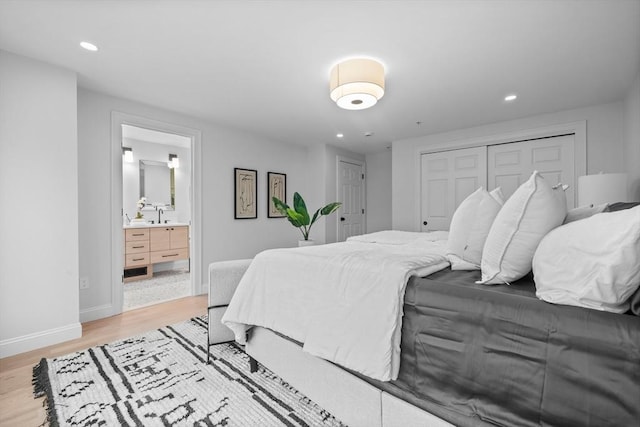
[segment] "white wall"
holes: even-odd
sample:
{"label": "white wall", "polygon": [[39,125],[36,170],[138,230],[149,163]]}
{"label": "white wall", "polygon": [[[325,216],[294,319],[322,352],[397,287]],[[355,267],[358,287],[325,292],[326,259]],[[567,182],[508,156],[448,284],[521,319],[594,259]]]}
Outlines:
{"label": "white wall", "polygon": [[367,229],[368,233],[384,230],[388,230],[392,228],[392,211],[391,207],[392,199],[392,153],[390,149],[383,151],[366,155],[366,181],[367,185],[366,194],[367,205],[366,207]]}
{"label": "white wall", "polygon": [[624,155],[626,171],[629,177],[629,201],[640,201],[640,73],[638,73],[632,86],[624,101]]}
{"label": "white wall", "polygon": [[76,74],[67,70],[0,50],[0,156],[3,164],[0,170],[0,339],[0,358],[79,337],[81,333],[78,312],[78,208]]}
{"label": "white wall", "polygon": [[[78,91],[78,117],[80,229],[80,276],[89,277],[90,288],[80,293],[81,319],[86,320],[108,309],[111,304],[111,276],[110,220],[111,214],[119,215],[119,207],[111,206],[109,198],[104,196],[110,192],[111,112],[116,111],[199,130],[202,134],[202,242],[202,286],[208,279],[208,264],[215,261],[252,257],[257,253],[268,248],[296,246],[299,232],[283,218],[267,218],[267,171],[286,172],[288,200],[291,200],[294,189],[307,195],[308,151],[306,147],[275,142],[250,134],[221,127],[204,121],[139,103],[82,89]],[[246,220],[233,220],[233,167],[258,169],[258,219]]]}
{"label": "white wall", "polygon": [[[392,223],[395,230],[419,230],[419,218],[415,217],[416,207],[421,202],[415,199],[415,190],[417,183],[416,157],[419,148],[431,145],[447,143],[541,127],[580,121],[587,121],[587,173],[608,172],[621,172],[625,171],[623,125],[623,102],[616,102],[536,116],[426,136],[418,138],[396,141],[392,145],[392,195]],[[631,167],[640,167],[637,161],[633,161]]]}
{"label": "white wall", "polygon": [[[179,168],[175,169],[175,210],[168,210],[163,213],[161,219],[187,223],[191,220],[189,195],[191,174],[190,149],[126,138],[123,145],[132,148],[133,163],[123,162],[123,210],[130,218],[134,218],[137,212],[137,202],[140,198],[140,169],[139,160],[149,160],[167,163],[169,153],[178,155],[180,162]],[[143,212],[144,217],[148,220],[157,222],[158,212],[153,210]],[[168,180],[167,187],[162,189],[168,195],[170,191]],[[148,199],[147,204],[154,201]],[[169,170],[167,166],[167,174]]]}
{"label": "white wall", "polygon": [[[308,148],[307,193],[302,193],[300,189],[287,185],[287,195],[289,202],[292,202],[294,192],[298,191],[303,197],[307,206],[308,210],[317,209],[329,202],[326,195],[326,176],[327,158],[325,145],[315,145]],[[326,242],[326,225],[327,219],[331,219],[335,213],[328,217],[323,217],[314,224],[310,233],[309,238],[321,244]],[[299,239],[302,239],[302,235],[298,232]]]}

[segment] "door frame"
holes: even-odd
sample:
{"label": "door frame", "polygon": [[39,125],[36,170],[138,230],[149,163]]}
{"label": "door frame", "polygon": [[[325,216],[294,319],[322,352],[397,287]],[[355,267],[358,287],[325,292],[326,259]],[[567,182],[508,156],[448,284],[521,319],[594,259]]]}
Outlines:
{"label": "door frame", "polygon": [[111,116],[111,208],[110,212],[111,234],[111,298],[110,315],[122,314],[123,300],[123,272],[124,246],[122,229],[123,221],[122,137],[122,125],[129,125],[167,133],[177,134],[191,139],[191,187],[189,196],[191,207],[190,239],[191,277],[191,295],[197,295],[202,293],[202,243],[201,235],[202,219],[202,153],[201,131],[199,130],[148,118],[117,111],[112,111]]}
{"label": "door frame", "polygon": [[[414,157],[415,182],[418,184],[414,186],[414,200],[420,201],[414,204],[414,230],[419,231],[421,227],[421,195],[422,191],[421,170],[421,155],[425,154],[456,149],[501,144],[540,138],[557,136],[565,134],[574,134],[574,182],[578,183],[578,177],[587,174],[587,148],[586,121],[577,121],[554,125],[551,125],[528,129],[511,131],[497,134],[450,141],[444,141],[428,145],[422,144],[416,146]],[[577,190],[574,197],[577,198]],[[577,200],[573,201],[577,204]]]}
{"label": "door frame", "polygon": [[[361,197],[361,203],[364,209],[363,220],[363,234],[367,232],[367,212],[368,210],[366,206],[366,180],[367,176],[366,165],[366,161],[359,160],[345,156],[337,155],[336,158],[336,199],[339,199],[340,191],[340,162],[351,163],[360,166],[364,175]],[[340,216],[336,214],[336,242],[340,242]]]}

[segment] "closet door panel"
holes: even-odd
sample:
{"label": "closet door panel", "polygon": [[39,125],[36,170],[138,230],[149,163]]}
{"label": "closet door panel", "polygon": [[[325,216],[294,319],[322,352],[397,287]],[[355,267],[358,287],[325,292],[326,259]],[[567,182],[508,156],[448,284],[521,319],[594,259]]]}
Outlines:
{"label": "closet door panel", "polygon": [[574,134],[554,137],[495,145],[489,145],[488,150],[488,190],[501,186],[505,198],[509,198],[517,188],[530,177],[531,173],[536,169],[552,186],[560,182],[569,185],[566,194],[568,208],[574,208],[575,180],[574,151]]}
{"label": "closet door panel", "polygon": [[454,211],[463,200],[480,186],[486,187],[486,147],[476,147],[472,148],[433,153],[421,154],[421,231],[438,230],[448,230]]}

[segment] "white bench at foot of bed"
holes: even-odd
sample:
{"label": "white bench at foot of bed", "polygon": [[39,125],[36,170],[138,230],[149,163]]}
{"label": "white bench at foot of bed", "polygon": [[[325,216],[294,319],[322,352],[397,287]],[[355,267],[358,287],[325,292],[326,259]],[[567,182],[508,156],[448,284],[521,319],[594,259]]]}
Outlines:
{"label": "white bench at foot of bed", "polygon": [[[412,405],[378,389],[354,375],[331,363],[303,352],[301,347],[265,328],[253,327],[250,332],[248,343],[245,349],[248,354],[323,408],[351,427],[451,427],[452,425]],[[250,264],[251,259],[211,263],[209,267],[209,314],[208,345],[212,345],[233,340],[233,332],[219,322],[242,276]]]}
{"label": "white bench at foot of bed", "polygon": [[325,360],[312,356],[302,351],[301,347],[265,328],[253,327],[250,332],[246,350],[248,354],[337,418],[352,427],[446,427],[451,427],[451,424],[404,401],[384,392],[354,375]]}

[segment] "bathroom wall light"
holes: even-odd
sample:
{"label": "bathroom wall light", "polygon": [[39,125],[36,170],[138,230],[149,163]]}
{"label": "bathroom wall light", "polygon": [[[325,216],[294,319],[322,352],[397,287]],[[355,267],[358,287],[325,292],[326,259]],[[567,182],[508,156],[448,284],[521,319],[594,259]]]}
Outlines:
{"label": "bathroom wall light", "polygon": [[177,154],[169,154],[169,162],[168,164],[169,168],[179,168],[179,159]]}
{"label": "bathroom wall light", "polygon": [[124,161],[128,163],[132,163],[134,161],[133,159],[132,148],[128,147],[122,147]]}
{"label": "bathroom wall light", "polygon": [[341,108],[352,110],[361,110],[371,107],[376,104],[379,99],[383,97],[385,89],[385,73],[384,66],[375,60],[362,58],[357,58],[344,61],[334,66],[331,71],[330,76],[330,97]]}

